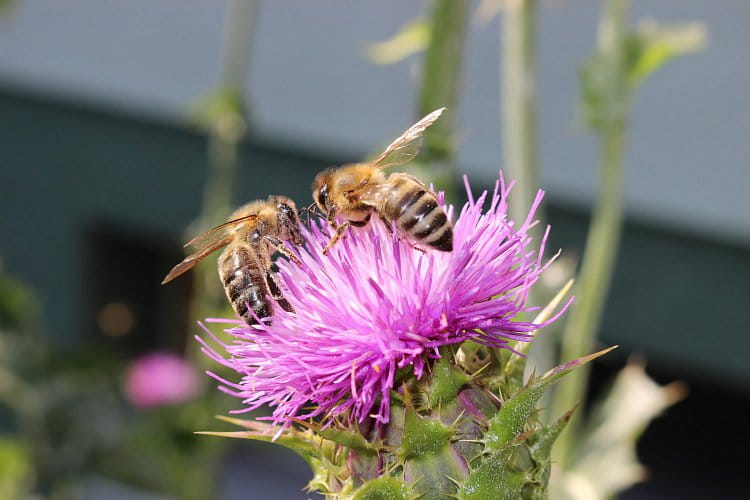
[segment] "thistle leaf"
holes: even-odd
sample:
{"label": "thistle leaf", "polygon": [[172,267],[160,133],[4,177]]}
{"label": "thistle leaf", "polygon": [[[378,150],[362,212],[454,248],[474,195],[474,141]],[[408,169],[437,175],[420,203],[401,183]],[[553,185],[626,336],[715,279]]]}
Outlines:
{"label": "thistle leaf", "polygon": [[352,449],[369,454],[375,454],[381,447],[378,443],[370,442],[361,434],[353,430],[346,430],[330,427],[325,429],[320,429],[317,433],[322,437],[346,447]]}
{"label": "thistle leaf", "polygon": [[541,463],[546,460],[549,461],[552,448],[556,440],[567,425],[578,406],[576,406],[564,414],[550,425],[545,427],[536,433],[531,440],[530,449],[532,456],[537,463]]}
{"label": "thistle leaf", "polygon": [[413,409],[407,407],[405,416],[404,433],[401,442],[399,453],[404,459],[419,459],[431,455],[440,453],[450,442],[453,432],[451,428],[444,425],[438,420],[429,419],[420,417]]}
{"label": "thistle leaf", "polygon": [[520,393],[505,401],[497,414],[490,419],[488,431],[485,435],[485,444],[490,449],[498,450],[503,447],[523,431],[524,426],[535,409],[538,402],[549,387],[562,377],[569,373],[574,369],[587,363],[609,352],[618,346],[614,346],[593,354],[564,363],[546,373],[540,377],[531,381]]}
{"label": "thistle leaf", "polygon": [[385,476],[367,482],[362,486],[352,498],[352,500],[411,500],[418,497],[411,493],[406,483],[398,478]]}
{"label": "thistle leaf", "polygon": [[527,479],[527,473],[513,469],[509,465],[513,451],[512,447],[508,447],[488,458],[476,469],[471,472],[458,491],[457,498],[461,500],[482,500],[487,499],[510,500],[518,498],[521,491]]}
{"label": "thistle leaf", "polygon": [[434,408],[452,402],[457,396],[463,385],[469,381],[468,375],[451,361],[451,356],[448,352],[444,352],[443,355],[433,367],[430,381],[427,401],[430,408]]}
{"label": "thistle leaf", "polygon": [[315,470],[311,461],[318,461],[321,457],[321,453],[319,439],[310,432],[301,432],[292,428],[287,429],[279,434],[278,428],[258,421],[245,420],[222,416],[217,416],[218,419],[249,429],[244,431],[199,431],[195,434],[232,438],[245,439],[266,442],[272,442],[291,449],[307,461],[310,466]]}

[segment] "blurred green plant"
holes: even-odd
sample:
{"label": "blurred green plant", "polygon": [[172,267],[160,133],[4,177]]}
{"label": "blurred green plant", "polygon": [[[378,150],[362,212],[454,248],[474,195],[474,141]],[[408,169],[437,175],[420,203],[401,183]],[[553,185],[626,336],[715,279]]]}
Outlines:
{"label": "blurred green plant", "polygon": [[647,477],[646,470],[638,461],[635,444],[653,419],[685,396],[686,389],[680,383],[673,383],[666,386],[659,386],[646,374],[643,364],[631,362],[617,375],[605,398],[598,402],[581,430],[575,449],[575,457],[563,472],[558,469],[552,479],[553,491],[551,497],[556,499],[611,498]]}
{"label": "blurred green plant", "polygon": [[[502,23],[500,47],[501,89],[501,112],[503,155],[503,169],[507,177],[515,181],[514,196],[509,201],[510,214],[516,218],[520,218],[529,211],[536,196],[539,184],[538,171],[536,125],[536,0],[505,1],[502,6]],[[545,226],[543,213],[537,209],[536,216],[541,222],[530,231],[535,241],[540,241]]]}
{"label": "blurred green plant", "polygon": [[104,476],[135,487],[186,499],[211,499],[216,493],[214,477],[224,451],[224,444],[205,440],[192,434],[195,429],[207,426],[213,418],[214,408],[228,405],[227,396],[213,390],[190,404],[139,411],[129,406],[122,398],[120,387],[124,361],[109,352],[85,346],[72,350],[52,345],[37,323],[37,301],[31,291],[17,280],[0,271],[0,423],[0,499],[31,498],[35,495],[61,499],[78,497],[87,481],[96,476]]}
{"label": "blurred green plant", "polygon": [[4,437],[0,437],[0,498],[9,499],[13,499],[28,498],[33,488],[35,478],[31,458],[20,440]]}
{"label": "blurred green plant", "polygon": [[[500,33],[500,53],[501,84],[500,95],[501,139],[503,147],[502,167],[508,179],[515,181],[514,194],[509,201],[509,213],[518,220],[528,213],[536,197],[540,185],[538,153],[536,95],[537,84],[536,61],[536,18],[538,7],[538,0],[520,0],[503,2],[496,0],[486,0],[478,7],[477,16],[486,23],[491,16],[502,14],[502,23]],[[537,337],[529,350],[529,367],[550,368],[556,364],[555,348],[556,344],[556,330],[560,328],[556,324],[553,329]],[[529,302],[533,304],[545,303],[558,286],[559,282],[549,283],[544,279],[540,286],[530,291]],[[535,241],[541,241],[547,224],[544,208],[539,206],[535,215],[539,223],[528,231]],[[548,406],[552,392],[544,394],[543,406]],[[561,267],[563,262],[555,262],[554,266]],[[567,275],[567,269],[562,272]]]}
{"label": "blurred green plant", "polygon": [[424,51],[429,45],[432,34],[432,24],[425,19],[421,17],[408,22],[399,29],[392,37],[380,42],[371,42],[366,44],[364,48],[364,55],[373,63],[383,65],[397,63],[410,56]]}
{"label": "blurred green plant", "polygon": [[[677,56],[693,52],[701,48],[705,42],[705,28],[695,24],[681,26],[663,27],[652,21],[642,23],[634,29],[629,28],[629,0],[605,0],[599,25],[597,46],[593,55],[585,64],[581,72],[581,106],[584,122],[599,138],[601,173],[601,186],[587,238],[577,285],[577,302],[572,307],[561,338],[561,358],[566,359],[591,349],[600,326],[616,262],[623,223],[622,181],[629,115],[634,92],[645,79],[666,62]],[[557,387],[552,405],[553,413],[585,398],[589,367],[578,371]],[[571,423],[561,436],[555,450],[556,457],[565,469],[577,458],[590,452],[582,447],[584,443],[580,438],[580,420]],[[610,405],[616,405],[617,392],[605,396]],[[629,445],[634,449],[636,436],[633,435]]]}
{"label": "blurred green plant", "polygon": [[469,0],[433,0],[429,18],[418,18],[407,23],[388,40],[367,45],[364,53],[373,62],[379,64],[392,64],[419,52],[425,52],[420,73],[417,114],[418,118],[442,107],[447,108],[441,119],[425,131],[423,149],[419,156],[401,170],[414,173],[428,184],[433,184],[445,192],[448,202],[456,202],[456,191],[457,171],[455,163],[455,130],[461,82],[461,73],[470,6]]}
{"label": "blurred green plant", "polygon": [[5,13],[6,10],[8,10],[16,4],[15,0],[0,0],[0,13]]}
{"label": "blurred green plant", "polygon": [[33,323],[37,320],[39,311],[35,300],[32,293],[17,280],[6,274],[2,273],[2,267],[0,261],[0,331],[27,330],[32,328]]}
{"label": "blurred green plant", "polygon": [[[255,25],[257,4],[254,0],[230,0],[225,18],[224,39],[221,56],[221,69],[220,80],[216,88],[197,100],[190,113],[192,123],[204,130],[208,138],[208,170],[205,183],[201,211],[198,217],[186,232],[186,239],[190,239],[196,234],[223,223],[235,207],[236,201],[235,189],[240,159],[240,143],[247,133],[250,121],[249,105],[245,96],[248,79],[252,37]],[[190,323],[216,314],[217,310],[225,305],[224,294],[216,275],[216,254],[205,259],[193,269],[194,288],[189,317]],[[200,357],[195,355],[198,349],[189,349],[188,353],[194,361],[199,362]]]}

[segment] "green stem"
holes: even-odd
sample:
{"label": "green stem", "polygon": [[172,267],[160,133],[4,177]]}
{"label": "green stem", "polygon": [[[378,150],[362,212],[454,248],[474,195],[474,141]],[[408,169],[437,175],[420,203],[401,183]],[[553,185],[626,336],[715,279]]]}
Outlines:
{"label": "green stem", "polygon": [[[519,0],[506,2],[504,9],[501,42],[501,116],[503,129],[502,138],[504,155],[503,167],[509,179],[515,180],[514,194],[509,200],[510,215],[519,221],[525,219],[536,196],[538,183],[536,132],[536,116],[535,101],[536,97],[535,44],[535,22],[536,0]],[[540,224],[530,231],[537,242],[543,230]]]}
{"label": "green stem", "polygon": [[222,59],[221,80],[222,86],[234,89],[241,95],[248,80],[250,59],[250,52],[257,14],[257,0],[230,0],[227,17],[225,21],[224,40]]}
{"label": "green stem", "polygon": [[[564,361],[580,357],[591,352],[600,325],[612,279],[621,236],[623,220],[622,205],[622,184],[623,160],[626,144],[627,111],[629,107],[629,95],[626,76],[626,43],[629,0],[606,0],[599,26],[597,55],[604,64],[607,84],[603,105],[609,112],[597,131],[600,137],[600,158],[602,169],[601,189],[593,215],[585,247],[577,288],[577,300],[570,312],[562,338],[561,356]],[[552,415],[560,415],[583,400],[588,383],[589,367],[581,367],[559,384],[552,407]],[[575,419],[558,440],[555,450],[558,460],[564,465],[571,461],[580,425],[580,419]]]}
{"label": "green stem", "polygon": [[446,197],[450,200],[455,199],[455,183],[456,177],[454,160],[455,146],[455,126],[461,77],[461,71],[470,2],[466,0],[435,0],[431,17],[431,38],[425,57],[421,88],[419,93],[418,112],[419,118],[441,107],[447,107],[446,111],[437,122],[427,129],[424,135],[424,148],[420,156],[420,163],[428,167],[420,170],[420,175],[427,183],[431,182],[446,192]]}
{"label": "green stem", "polygon": [[[503,169],[507,179],[516,181],[512,196],[508,200],[511,219],[522,222],[526,217],[536,197],[539,184],[536,129],[536,18],[537,0],[519,0],[505,2],[500,40],[501,74],[501,112],[503,155]],[[537,337],[529,348],[528,364],[543,372],[554,365],[554,336],[546,334]],[[543,210],[539,208],[535,214],[540,223],[528,231],[534,242],[540,243],[546,223]],[[528,304],[540,305],[545,301],[536,288],[529,293]]]}
{"label": "green stem", "polygon": [[[202,207],[197,230],[202,231],[222,223],[234,207],[237,166],[240,153],[240,143],[247,129],[248,111],[244,95],[248,79],[251,44],[257,6],[255,0],[231,0],[228,8],[225,26],[225,36],[221,57],[222,63],[221,78],[216,95],[223,94],[232,105],[224,107],[213,119],[209,129],[208,146],[208,159],[209,169],[204,190]],[[208,259],[206,263],[196,266],[194,273],[195,286],[190,308],[190,318],[195,321],[216,314],[222,307],[224,295],[216,275],[215,259]]]}

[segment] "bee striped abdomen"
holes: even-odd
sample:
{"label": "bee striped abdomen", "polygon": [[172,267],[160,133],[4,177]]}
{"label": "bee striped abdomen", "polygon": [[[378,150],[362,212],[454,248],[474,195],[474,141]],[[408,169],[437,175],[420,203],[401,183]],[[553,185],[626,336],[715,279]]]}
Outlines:
{"label": "bee striped abdomen", "polygon": [[438,205],[437,200],[433,194],[424,188],[422,184],[413,178],[400,176],[392,181],[393,192],[385,204],[385,215],[396,221],[398,228],[416,241],[425,244],[442,251],[452,251],[453,229],[442,207]]}
{"label": "bee striped abdomen", "polygon": [[258,323],[252,312],[259,318],[269,317],[272,313],[272,307],[267,301],[268,292],[263,271],[258,267],[249,251],[245,248],[240,247],[224,253],[219,260],[219,272],[227,296],[235,311],[249,324]]}

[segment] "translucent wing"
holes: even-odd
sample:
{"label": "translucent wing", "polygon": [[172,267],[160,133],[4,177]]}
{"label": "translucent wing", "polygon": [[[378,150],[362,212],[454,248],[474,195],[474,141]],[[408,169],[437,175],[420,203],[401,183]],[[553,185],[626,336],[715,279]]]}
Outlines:
{"label": "translucent wing", "polygon": [[163,285],[191,269],[204,258],[219,248],[231,242],[232,236],[226,234],[224,238],[213,242],[210,246],[203,247],[197,252],[188,256],[181,262],[172,268],[161,283]]}
{"label": "translucent wing", "polygon": [[385,202],[386,196],[392,191],[392,187],[386,183],[381,184],[374,184],[368,185],[358,190],[354,193],[352,193],[353,198],[359,203],[378,209],[380,207],[382,207]]}
{"label": "translucent wing", "polygon": [[193,246],[202,248],[211,245],[213,241],[220,240],[225,236],[231,234],[231,230],[238,225],[248,222],[257,218],[257,214],[253,213],[226,222],[220,225],[206,231],[200,234],[185,244],[184,247]]}
{"label": "translucent wing", "polygon": [[421,147],[423,134],[426,128],[436,121],[446,108],[440,108],[426,116],[408,129],[400,136],[395,140],[374,160],[373,165],[379,168],[388,168],[399,165],[403,165],[413,159],[418,153]]}
{"label": "translucent wing", "polygon": [[187,246],[195,246],[198,251],[188,256],[181,262],[172,268],[163,280],[161,284],[165,284],[170,281],[191,269],[204,258],[215,251],[231,242],[232,238],[231,231],[237,226],[257,218],[257,214],[251,214],[227,222],[200,234],[184,245]]}

